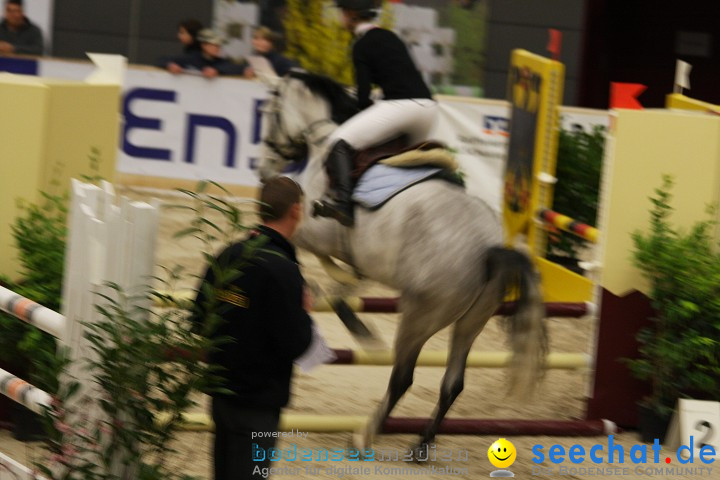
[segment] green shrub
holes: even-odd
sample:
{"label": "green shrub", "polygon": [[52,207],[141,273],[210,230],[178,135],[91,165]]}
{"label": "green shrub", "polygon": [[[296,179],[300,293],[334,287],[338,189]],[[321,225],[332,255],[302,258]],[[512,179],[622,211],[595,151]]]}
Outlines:
{"label": "green shrub", "polygon": [[[21,215],[17,217],[12,229],[22,269],[21,280],[14,282],[6,279],[2,282],[10,289],[54,311],[59,311],[61,307],[62,287],[65,247],[67,232],[67,211],[65,198],[42,193],[44,201],[42,205],[21,203]],[[42,389],[51,388],[36,373],[49,367],[49,356],[53,356],[56,349],[56,343],[53,336],[10,315],[2,313],[0,317],[0,360],[16,368],[26,370],[14,372],[19,375],[28,375],[31,382]]]}
{"label": "green shrub", "polygon": [[643,403],[662,415],[670,412],[679,397],[720,399],[720,284],[720,255],[713,234],[717,223],[713,218],[714,209],[708,209],[708,219],[695,223],[687,232],[676,228],[669,222],[672,213],[670,192],[673,183],[670,177],[664,177],[662,187],[656,190],[653,198],[649,233],[633,233],[635,264],[649,281],[651,286],[650,298],[656,313],[651,326],[642,330],[637,337],[640,344],[640,359],[627,361],[636,378],[651,381],[652,393]]}
{"label": "green shrub", "polygon": [[[570,217],[577,221],[591,225],[596,225],[601,174],[604,151],[606,128],[602,126],[596,126],[589,132],[582,130],[560,130],[559,137],[556,176],[558,181],[554,189],[553,204],[552,209]],[[560,231],[551,233],[548,244],[548,254],[574,258],[578,258],[579,251],[587,245],[587,241],[571,233]]]}

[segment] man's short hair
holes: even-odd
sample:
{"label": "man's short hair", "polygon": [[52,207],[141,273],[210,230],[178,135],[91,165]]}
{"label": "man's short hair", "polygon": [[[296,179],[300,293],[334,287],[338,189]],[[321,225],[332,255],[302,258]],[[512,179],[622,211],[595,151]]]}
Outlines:
{"label": "man's short hair", "polygon": [[259,215],[263,221],[272,221],[279,220],[285,217],[292,206],[301,201],[303,194],[301,187],[294,181],[288,177],[280,176],[268,180],[263,186],[260,193],[260,198]]}
{"label": "man's short hair", "polygon": [[5,4],[14,4],[20,7],[23,7],[23,0],[6,0]]}

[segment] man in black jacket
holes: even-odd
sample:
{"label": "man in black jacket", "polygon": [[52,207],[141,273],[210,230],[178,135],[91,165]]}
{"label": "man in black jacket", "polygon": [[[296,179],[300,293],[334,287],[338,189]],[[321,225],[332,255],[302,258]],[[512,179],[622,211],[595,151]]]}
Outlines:
{"label": "man in black jacket", "polygon": [[[205,288],[201,288],[195,302],[195,318],[201,320],[201,326],[208,337],[229,339],[209,354],[209,363],[220,367],[225,387],[229,393],[212,393],[212,414],[215,425],[214,466],[215,480],[257,478],[262,475],[252,473],[270,465],[266,455],[264,462],[252,461],[252,443],[256,444],[265,451],[275,446],[276,438],[271,435],[252,435],[253,432],[277,432],[280,410],[289,402],[293,362],[310,346],[312,335],[312,321],[307,312],[309,300],[298,265],[294,247],[288,242],[302,218],[302,191],[296,183],[287,177],[277,177],[264,184],[260,197],[260,213],[263,223],[255,229],[247,240],[230,246],[217,257],[214,265],[208,268],[204,280]],[[205,295],[210,290],[215,295]]]}
{"label": "man in black jacket", "polygon": [[3,19],[0,23],[0,55],[14,54],[33,55],[42,55],[43,51],[43,38],[41,30],[28,19],[24,14],[22,0],[6,0],[5,5],[5,15]]}

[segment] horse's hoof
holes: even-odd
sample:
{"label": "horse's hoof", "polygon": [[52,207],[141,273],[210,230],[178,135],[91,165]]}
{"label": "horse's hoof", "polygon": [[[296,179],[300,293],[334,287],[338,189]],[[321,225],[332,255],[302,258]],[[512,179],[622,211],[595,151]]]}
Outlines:
{"label": "horse's hoof", "polygon": [[362,452],[371,447],[366,444],[366,434],[356,432],[352,434],[352,446],[359,451]]}
{"label": "horse's hoof", "polygon": [[368,449],[372,449],[372,445],[376,434],[374,423],[370,417],[365,424],[359,429],[354,432],[352,437],[353,445],[356,449],[360,450],[361,452]]}

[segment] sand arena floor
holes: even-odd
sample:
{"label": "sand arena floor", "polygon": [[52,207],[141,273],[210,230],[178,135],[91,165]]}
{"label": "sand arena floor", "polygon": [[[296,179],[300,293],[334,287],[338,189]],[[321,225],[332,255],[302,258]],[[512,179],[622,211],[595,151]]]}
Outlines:
{"label": "sand arena floor", "polygon": [[[449,413],[448,418],[543,419],[582,419],[589,378],[587,373],[561,370],[549,370],[538,396],[527,403],[507,400],[504,395],[504,371],[500,369],[467,369],[465,388]],[[452,451],[453,461],[435,461],[423,466],[401,461],[365,463],[346,460],[342,461],[277,462],[274,467],[289,467],[290,471],[272,475],[278,479],[316,478],[321,479],[407,479],[488,478],[494,468],[487,459],[487,450],[498,436],[460,436],[438,435],[436,451]],[[608,436],[587,438],[541,437],[510,437],[517,450],[517,460],[510,468],[518,478],[608,479],[613,478],[652,479],[720,479],[720,465],[689,464],[695,469],[690,473],[666,470],[681,467],[676,460],[669,464],[635,464],[627,457],[631,447],[640,443],[639,438],[633,431],[616,435],[615,442],[625,447],[625,464],[594,464],[589,459],[578,465],[566,461],[558,466],[547,459],[539,466],[532,461],[532,446],[543,445],[546,453],[551,445],[560,444],[567,450],[577,443],[587,450],[594,444],[607,445]],[[310,374],[297,373],[293,387],[293,398],[286,411],[299,414],[364,415],[371,413],[384,393],[391,367],[359,366],[322,366]],[[172,239],[172,234],[187,226],[189,218],[184,212],[167,212],[162,213],[156,263],[167,266],[183,264],[193,273],[202,271],[198,246]],[[393,412],[394,416],[428,417],[436,404],[443,368],[420,367],[416,369],[414,384]],[[177,436],[175,446],[179,452],[171,461],[180,472],[211,479],[211,463],[212,433],[185,432]],[[590,352],[594,327],[592,320],[587,319],[548,319],[552,352]],[[293,447],[317,450],[351,447],[350,433],[322,434],[310,432],[305,439],[280,439],[278,447],[285,450]],[[357,348],[356,344],[334,314],[313,314],[314,318],[331,346],[338,348]],[[23,444],[12,439],[8,432],[0,431],[0,450],[26,464],[43,457],[43,450],[36,444]],[[505,349],[506,336],[494,318],[476,340],[473,351],[496,351]],[[388,345],[392,344],[398,315],[361,315]],[[375,445],[377,450],[405,452],[416,439],[414,435],[381,435]],[[304,275],[332,292],[333,288],[312,255],[300,252]],[[373,282],[365,282],[357,294],[365,296],[390,296],[396,293]],[[126,190],[118,192],[139,200],[149,200],[152,196],[173,204],[179,200],[175,196]],[[426,350],[446,350],[449,332],[441,331],[427,343]],[[428,473],[427,466],[453,470],[457,473]],[[207,412],[207,398],[199,397],[198,411]],[[616,473],[586,470],[611,467],[621,469]],[[0,480],[11,479],[8,474],[0,470]],[[662,450],[661,460],[671,453]]]}

